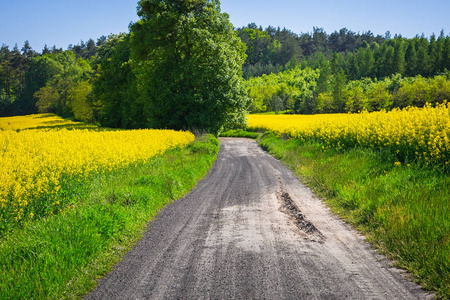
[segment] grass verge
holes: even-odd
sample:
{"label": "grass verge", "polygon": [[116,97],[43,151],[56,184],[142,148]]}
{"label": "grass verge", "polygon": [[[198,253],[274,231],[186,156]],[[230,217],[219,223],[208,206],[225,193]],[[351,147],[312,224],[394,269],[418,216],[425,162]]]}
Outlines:
{"label": "grass verge", "polygon": [[149,221],[157,214],[160,209],[189,192],[206,173],[215,161],[219,148],[219,141],[212,136],[204,136],[182,149],[173,149],[160,156],[153,158],[147,163],[106,174],[94,176],[87,182],[72,184],[84,186],[73,189],[81,193],[73,196],[81,199],[76,206],[56,215],[31,222],[22,228],[13,231],[3,238],[0,244],[0,290],[2,299],[72,299],[81,297],[95,286],[96,280],[111,270],[112,266],[131,248],[142,235]]}
{"label": "grass verge", "polygon": [[236,129],[234,130],[228,130],[220,134],[221,137],[240,137],[256,139],[261,134],[257,132],[251,132],[240,129]]}
{"label": "grass verge", "polygon": [[262,147],[281,160],[321,196],[335,212],[364,233],[372,243],[386,255],[394,260],[398,266],[406,269],[428,290],[436,291],[439,298],[450,299],[450,177],[444,173],[431,169],[422,168],[415,165],[395,165],[395,160],[389,158],[385,154],[367,149],[354,149],[342,152],[331,149],[324,151],[321,144],[316,142],[302,143],[297,140],[286,140],[279,138],[269,132],[262,135],[258,140]]}

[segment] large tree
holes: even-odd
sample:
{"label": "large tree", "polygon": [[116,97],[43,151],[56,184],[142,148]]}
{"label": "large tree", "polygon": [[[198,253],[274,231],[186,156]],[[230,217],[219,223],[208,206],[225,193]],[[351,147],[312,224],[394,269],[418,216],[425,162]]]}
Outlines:
{"label": "large tree", "polygon": [[138,102],[135,91],[136,77],[131,67],[130,58],[130,46],[129,44],[130,34],[122,34],[118,35],[110,35],[108,39],[98,50],[98,57],[93,61],[97,66],[97,74],[95,77],[93,92],[93,105],[96,109],[100,123],[104,126],[118,128],[134,128],[145,127],[146,119],[142,110],[142,104]]}
{"label": "large tree", "polygon": [[215,133],[219,132],[223,124],[234,118],[239,118],[249,105],[245,90],[242,85],[242,66],[245,60],[245,46],[235,32],[227,14],[221,13],[219,0],[140,0],[137,14],[142,18],[131,27],[131,56],[137,76],[139,92],[144,113],[148,116],[148,126],[153,127],[180,129],[203,130]]}

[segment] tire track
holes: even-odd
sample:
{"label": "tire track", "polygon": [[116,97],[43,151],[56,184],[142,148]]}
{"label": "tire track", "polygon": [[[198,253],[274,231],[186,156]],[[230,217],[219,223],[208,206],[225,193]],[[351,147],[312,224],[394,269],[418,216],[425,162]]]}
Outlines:
{"label": "tire track", "polygon": [[306,217],[300,210],[294,201],[286,190],[283,182],[280,176],[276,176],[279,184],[279,190],[277,193],[277,197],[281,203],[280,211],[285,213],[290,216],[296,226],[302,231],[306,233],[308,237],[311,241],[316,242],[323,243],[325,238],[321,233],[311,222],[306,219]]}

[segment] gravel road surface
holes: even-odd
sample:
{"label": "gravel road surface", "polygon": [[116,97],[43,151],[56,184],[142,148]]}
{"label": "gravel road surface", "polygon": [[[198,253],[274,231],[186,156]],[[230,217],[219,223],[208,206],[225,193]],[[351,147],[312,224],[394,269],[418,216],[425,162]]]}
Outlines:
{"label": "gravel road surface", "polygon": [[151,223],[144,237],[105,278],[99,281],[99,286],[88,295],[85,299],[427,299],[431,298],[417,285],[405,279],[405,275],[372,250],[363,237],[333,215],[326,206],[283,165],[265,152],[253,140],[236,138],[223,138],[217,161],[206,178],[187,196],[162,210],[157,218]]}

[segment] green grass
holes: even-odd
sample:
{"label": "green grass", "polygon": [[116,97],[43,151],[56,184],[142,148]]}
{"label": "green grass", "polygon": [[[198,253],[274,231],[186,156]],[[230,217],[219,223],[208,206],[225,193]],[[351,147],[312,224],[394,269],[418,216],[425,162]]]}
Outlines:
{"label": "green grass", "polygon": [[321,144],[316,142],[302,143],[297,140],[281,139],[270,133],[265,133],[257,141],[273,155],[280,159],[321,196],[335,212],[364,233],[371,243],[396,262],[398,266],[406,269],[427,289],[437,292],[439,298],[450,299],[450,179],[448,174],[428,168],[423,168],[417,165],[394,167],[395,160],[385,154],[367,149],[354,149],[342,152],[331,149],[324,151]]}
{"label": "green grass", "polygon": [[228,130],[220,134],[221,137],[240,137],[256,139],[261,134],[257,132],[251,132],[240,129],[234,129],[232,130]]}
{"label": "green grass", "polygon": [[[287,114],[291,114],[294,112],[291,110],[282,110],[277,112],[275,111],[259,112],[253,114],[264,115],[270,115]],[[252,114],[254,113],[249,113]]]}
{"label": "green grass", "polygon": [[0,299],[68,299],[79,298],[94,287],[96,280],[111,270],[112,266],[131,248],[142,235],[149,221],[157,214],[160,209],[189,192],[208,171],[215,160],[219,149],[219,141],[211,136],[205,136],[182,149],[173,149],[158,157],[153,158],[147,163],[108,174],[93,176],[89,181],[81,183],[75,182],[71,197],[77,197],[76,206],[52,216],[31,222],[23,227],[12,231],[0,241]]}

